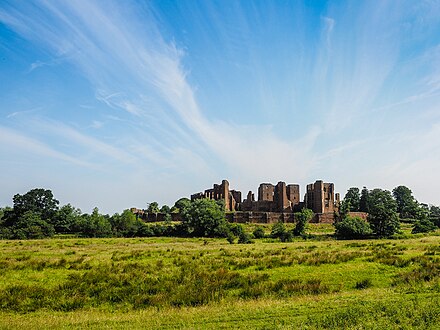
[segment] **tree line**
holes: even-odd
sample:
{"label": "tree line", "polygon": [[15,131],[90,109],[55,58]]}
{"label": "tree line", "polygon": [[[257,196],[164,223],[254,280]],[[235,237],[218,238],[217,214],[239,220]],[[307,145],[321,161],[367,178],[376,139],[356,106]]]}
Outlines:
{"label": "tree line", "polygon": [[[440,225],[440,209],[439,207],[418,202],[414,197],[411,190],[407,187],[402,185],[394,188],[392,192],[387,190],[379,189],[368,190],[365,186],[361,191],[356,187],[349,188],[339,208],[339,212],[336,216],[336,235],[345,238],[361,238],[373,235],[380,237],[387,237],[391,236],[399,231],[401,222],[406,222],[414,224],[412,232],[415,233],[435,231]],[[349,212],[363,212],[368,213],[368,222],[356,216],[350,216]]]}
{"label": "tree line", "polygon": [[[13,207],[0,208],[0,239],[26,239],[51,237],[57,234],[69,234],[78,237],[140,237],[163,236],[192,237],[225,237],[230,242],[249,243],[253,237],[258,238],[264,237],[264,229],[258,226],[252,234],[248,234],[240,224],[231,224],[226,221],[224,202],[205,199],[191,201],[186,198],[181,198],[171,207],[164,205],[160,208],[157,202],[149,203],[147,212],[152,213],[162,212],[166,215],[163,223],[156,224],[146,223],[129,210],[111,215],[99,213],[98,208],[94,208],[91,214],[84,213],[70,204],[59,206],[59,201],[54,198],[52,191],[40,188],[31,190],[24,195],[16,194],[13,198]],[[388,237],[399,231],[401,221],[414,223],[413,233],[433,231],[440,226],[440,208],[420,203],[413,197],[410,189],[404,186],[399,186],[392,192],[380,189],[369,190],[364,187],[361,192],[355,187],[349,189],[339,208],[339,213],[335,214],[336,236],[343,238]],[[284,224],[275,224],[269,237],[278,238],[283,241],[289,241],[295,236],[306,236],[306,226],[313,216],[312,210],[305,209],[295,214],[296,224],[292,230],[287,230]],[[350,212],[368,212],[368,220],[350,216]],[[177,223],[171,222],[171,213],[180,213],[182,221]]]}
{"label": "tree line", "polygon": [[[181,198],[171,207],[165,205],[160,208],[157,202],[150,203],[146,212],[155,213],[161,212],[166,214],[164,223],[156,224],[149,224],[140,219],[128,209],[122,212],[111,215],[99,213],[98,208],[94,208],[91,214],[83,213],[78,209],[69,204],[60,207],[58,200],[54,198],[52,191],[40,188],[31,190],[24,195],[16,194],[13,198],[13,207],[0,208],[0,239],[34,239],[51,237],[57,234],[69,234],[78,237],[149,237],[153,236],[214,237],[231,237],[240,236],[243,242],[250,240],[244,231],[226,222],[224,205],[223,201],[199,200],[192,202],[186,198]],[[182,221],[178,223],[172,223],[170,213],[181,213]]]}

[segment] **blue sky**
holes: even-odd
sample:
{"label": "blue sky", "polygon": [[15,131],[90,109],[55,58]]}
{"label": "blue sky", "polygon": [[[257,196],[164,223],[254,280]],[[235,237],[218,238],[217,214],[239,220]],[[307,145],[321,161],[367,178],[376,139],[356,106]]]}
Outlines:
{"label": "blue sky", "polygon": [[38,187],[50,188],[62,204],[69,202],[88,213],[95,205],[108,214],[133,206],[144,207],[151,201],[172,204],[179,198],[204,189],[227,177],[233,189],[256,192],[259,182],[301,183],[302,195],[306,184],[319,179],[333,183],[343,196],[350,186],[391,189],[402,184],[411,188],[419,201],[439,205],[440,163],[440,1],[221,1],[1,1],[0,7],[0,206],[11,205],[13,195]]}

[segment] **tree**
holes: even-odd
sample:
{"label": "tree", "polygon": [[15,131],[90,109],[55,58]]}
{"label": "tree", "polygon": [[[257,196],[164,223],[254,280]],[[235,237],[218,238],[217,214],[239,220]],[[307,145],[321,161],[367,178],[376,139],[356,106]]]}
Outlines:
{"label": "tree", "polygon": [[364,186],[361,192],[359,203],[359,211],[368,213],[369,211],[369,190],[365,187]]}
{"label": "tree", "polygon": [[41,218],[39,214],[31,211],[27,211],[19,217],[17,222],[12,226],[11,231],[12,234],[10,238],[17,239],[37,239],[49,237],[53,236],[55,232],[53,226],[48,223]]}
{"label": "tree", "polygon": [[160,212],[163,213],[167,214],[171,213],[171,210],[169,206],[165,205],[164,205],[160,208]]}
{"label": "tree", "polygon": [[198,199],[191,202],[189,206],[183,208],[182,217],[182,224],[186,229],[187,233],[191,236],[202,237],[225,237],[228,231],[227,224],[224,211],[220,207],[214,200],[206,199]]}
{"label": "tree", "polygon": [[340,205],[339,209],[339,213],[336,213],[337,217],[341,220],[346,218],[344,217],[347,217],[351,207],[350,202],[349,200],[343,200]]}
{"label": "tree", "polygon": [[224,212],[226,211],[225,204],[225,203],[224,199],[218,199],[220,200],[215,200],[215,201],[221,210]]}
{"label": "tree", "polygon": [[0,224],[1,222],[1,221],[3,217],[5,212],[4,208],[0,208]]}
{"label": "tree", "polygon": [[78,224],[77,230],[81,232],[84,236],[89,237],[107,237],[111,236],[112,228],[110,223],[106,216],[100,214],[98,209],[99,208],[95,207],[91,215],[87,214],[83,214]]}
{"label": "tree", "polygon": [[147,210],[148,213],[158,213],[160,212],[158,203],[156,202],[153,202],[149,203]]}
{"label": "tree", "polygon": [[386,190],[379,189],[375,189],[370,192],[369,197],[369,211],[368,220],[373,231],[373,233],[380,237],[387,237],[392,235],[398,231],[400,227],[399,219],[397,213],[397,204],[390,192]]}
{"label": "tree", "polygon": [[39,188],[37,189],[33,189],[23,195],[18,194],[14,195],[13,200],[13,209],[15,214],[17,218],[29,211],[34,213],[38,213],[42,219],[47,220],[51,220],[57,212],[58,208],[59,201],[55,199],[53,195],[51,190],[47,190]]}
{"label": "tree", "polygon": [[173,206],[175,211],[178,211],[175,213],[181,213],[183,212],[185,208],[189,207],[191,205],[191,201],[187,198],[183,197],[185,198],[180,198],[179,200],[175,202],[174,206]]}
{"label": "tree", "polygon": [[429,208],[429,218],[431,222],[432,222],[440,228],[440,207],[432,205]]}
{"label": "tree", "polygon": [[411,191],[408,187],[404,186],[399,186],[393,189],[393,195],[396,201],[397,205],[397,210],[400,218],[407,218],[418,219],[418,217],[423,217],[423,212],[421,212],[420,207],[418,203],[414,198]]}
{"label": "tree", "polygon": [[76,222],[78,221],[81,215],[81,209],[76,208],[69,204],[68,204],[61,207],[56,213],[53,217],[50,222],[54,227],[55,231],[58,233],[70,233],[72,232]]}
{"label": "tree", "polygon": [[344,202],[348,202],[350,206],[349,211],[354,212],[358,212],[360,207],[360,197],[359,188],[355,187],[350,187],[352,188],[349,188],[344,198]]}
{"label": "tree", "polygon": [[141,220],[136,219],[136,217],[130,210],[126,209],[120,214],[116,213],[109,219],[112,229],[113,233],[117,236],[132,237],[136,236],[139,228],[139,224],[137,223]]}
{"label": "tree", "polygon": [[357,216],[353,217],[348,216],[339,222],[334,225],[336,230],[335,235],[341,238],[348,239],[364,238],[372,234],[372,231],[368,222],[361,218]]}
{"label": "tree", "polygon": [[305,208],[303,208],[300,212],[296,213],[295,214],[295,218],[297,221],[295,228],[293,230],[293,235],[296,236],[301,236],[305,234],[305,231],[307,227],[307,223],[312,219],[314,214],[312,210]]}

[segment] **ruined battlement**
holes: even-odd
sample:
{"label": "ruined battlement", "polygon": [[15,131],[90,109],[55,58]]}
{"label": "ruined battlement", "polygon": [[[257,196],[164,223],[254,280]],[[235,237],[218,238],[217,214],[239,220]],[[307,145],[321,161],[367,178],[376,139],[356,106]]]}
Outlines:
{"label": "ruined battlement", "polygon": [[234,190],[229,190],[229,183],[227,180],[223,180],[221,184],[214,184],[212,189],[207,189],[203,192],[196,193],[191,196],[191,200],[206,198],[216,200],[224,200],[225,204],[225,211],[236,211],[238,206],[241,202],[241,192]]}

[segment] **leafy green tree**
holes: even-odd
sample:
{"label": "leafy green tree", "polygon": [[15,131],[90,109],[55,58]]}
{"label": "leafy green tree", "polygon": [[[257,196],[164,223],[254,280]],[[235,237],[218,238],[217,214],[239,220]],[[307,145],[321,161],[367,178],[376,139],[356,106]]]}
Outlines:
{"label": "leafy green tree", "polygon": [[0,208],[0,225],[1,223],[1,222],[5,212],[5,209],[4,208]]}
{"label": "leafy green tree", "polygon": [[219,207],[224,213],[226,209],[225,208],[225,201],[222,199],[218,200],[215,201]]}
{"label": "leafy green tree", "polygon": [[165,205],[164,205],[160,208],[160,212],[163,213],[167,214],[171,213],[171,210],[169,206]]}
{"label": "leafy green tree", "polygon": [[386,190],[379,189],[375,189],[370,192],[369,197],[370,204],[369,207],[369,213],[368,220],[373,231],[373,233],[380,237],[387,237],[392,235],[398,231],[400,227],[399,219],[397,213],[397,204],[390,192]]}
{"label": "leafy green tree", "polygon": [[228,230],[228,225],[226,220],[224,211],[220,207],[214,200],[206,199],[199,199],[191,202],[189,206],[183,208],[182,217],[182,225],[186,227],[186,231],[190,236],[203,237],[226,237]]}
{"label": "leafy green tree", "polygon": [[429,220],[432,222],[440,228],[440,207],[432,205],[429,208]]}
{"label": "leafy green tree", "polygon": [[397,210],[400,218],[408,218],[417,219],[424,218],[425,214],[418,203],[413,196],[411,191],[408,187],[404,186],[399,186],[393,189],[393,195],[396,201],[397,205]]}
{"label": "leafy green tree", "polygon": [[148,213],[158,213],[160,212],[158,203],[156,202],[153,202],[149,203],[147,210]]}
{"label": "leafy green tree", "polygon": [[351,207],[350,202],[349,200],[344,200],[340,203],[339,212],[339,219],[345,219],[345,217],[347,217]]}
{"label": "leafy green tree", "polygon": [[359,217],[352,217],[348,216],[341,221],[335,224],[335,235],[341,238],[348,239],[355,239],[364,238],[372,234],[372,231],[368,222],[363,219]]}
{"label": "leafy green tree", "polygon": [[429,209],[424,208],[421,204],[414,200],[414,202],[412,203],[405,209],[404,214],[406,217],[418,220],[427,220],[429,216]]}
{"label": "leafy green tree", "polygon": [[191,205],[191,201],[187,198],[183,197],[185,198],[181,198],[175,202],[174,207],[177,212],[175,213],[183,213],[184,209],[190,206]]}
{"label": "leafy green tree", "polygon": [[350,207],[349,210],[349,211],[354,212],[358,212],[360,207],[360,195],[359,188],[355,187],[350,187],[352,188],[349,188],[344,198],[344,202],[348,202]]}
{"label": "leafy green tree", "polygon": [[55,231],[58,233],[70,233],[72,232],[76,222],[80,219],[81,215],[81,210],[77,208],[74,208],[72,205],[68,204],[61,207],[56,213],[53,217],[50,222],[54,227]]}
{"label": "leafy green tree", "polygon": [[54,235],[55,231],[52,225],[41,219],[40,214],[31,211],[27,211],[19,217],[17,222],[12,226],[11,230],[12,236],[9,238],[18,239],[38,239],[42,238],[51,237]]}
{"label": "leafy green tree", "polygon": [[300,212],[296,213],[295,214],[295,218],[297,221],[295,228],[293,230],[293,235],[296,236],[301,236],[305,235],[305,233],[307,226],[308,222],[313,218],[314,214],[312,210],[305,208],[303,208]]}
{"label": "leafy green tree", "polygon": [[51,190],[36,188],[38,189],[33,189],[23,195],[18,194],[14,195],[13,200],[13,209],[15,214],[17,218],[29,211],[39,214],[41,219],[47,220],[51,220],[55,215],[58,209],[59,201],[55,199],[53,195]]}
{"label": "leafy green tree", "polygon": [[126,209],[121,214],[115,213],[109,220],[112,228],[112,232],[117,236],[132,237],[136,236],[139,228],[139,221],[136,217],[130,210]]}
{"label": "leafy green tree", "polygon": [[359,203],[359,211],[368,213],[369,211],[369,190],[365,187],[364,186],[361,192]]}
{"label": "leafy green tree", "polygon": [[86,237],[107,237],[111,236],[112,232],[112,228],[109,220],[104,215],[100,214],[98,209],[96,206],[93,210],[92,214],[83,214],[79,223],[78,222],[79,227],[76,229],[79,231]]}

